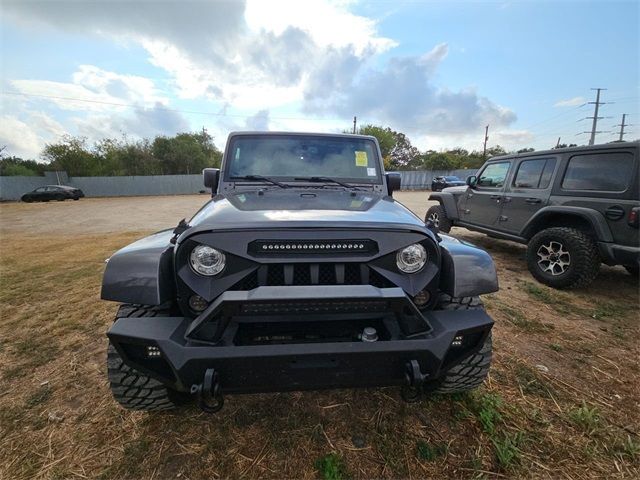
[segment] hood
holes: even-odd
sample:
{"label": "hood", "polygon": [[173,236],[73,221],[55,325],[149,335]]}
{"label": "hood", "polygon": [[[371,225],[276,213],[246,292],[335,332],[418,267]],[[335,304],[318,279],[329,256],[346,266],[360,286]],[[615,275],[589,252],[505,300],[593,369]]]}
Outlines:
{"label": "hood", "polygon": [[442,192],[445,192],[450,193],[455,195],[464,193],[467,189],[468,188],[465,182],[462,185],[449,187],[443,189]]}
{"label": "hood", "polygon": [[424,222],[401,204],[390,197],[371,192],[359,192],[331,189],[266,189],[259,191],[234,192],[216,196],[201,209],[189,222],[190,226],[200,230],[208,229],[249,228],[276,228],[296,226],[331,227],[339,227],[341,223],[352,227],[359,222],[364,227],[372,228],[376,226],[393,224],[416,227],[421,230],[425,229]]}

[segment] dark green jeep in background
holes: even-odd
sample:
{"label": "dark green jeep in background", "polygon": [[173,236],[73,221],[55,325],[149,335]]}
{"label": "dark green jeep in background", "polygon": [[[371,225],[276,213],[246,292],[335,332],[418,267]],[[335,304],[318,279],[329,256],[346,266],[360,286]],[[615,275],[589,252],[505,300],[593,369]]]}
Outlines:
{"label": "dark green jeep in background", "polygon": [[588,285],[597,275],[601,262],[610,265],[622,265],[633,275],[638,276],[640,254],[638,153],[640,142],[622,142],[602,145],[508,155],[492,158],[483,165],[476,176],[469,177],[465,187],[452,187],[430,195],[429,200],[438,200],[439,204],[428,209],[425,220],[434,223],[442,232],[448,232],[452,226],[460,226],[495,237],[527,244],[527,265],[532,275],[541,282],[554,288],[570,288]]}

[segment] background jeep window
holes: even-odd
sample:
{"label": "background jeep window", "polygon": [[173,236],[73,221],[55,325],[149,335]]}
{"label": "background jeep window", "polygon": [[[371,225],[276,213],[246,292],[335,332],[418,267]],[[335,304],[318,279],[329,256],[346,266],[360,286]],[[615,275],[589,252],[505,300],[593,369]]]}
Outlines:
{"label": "background jeep window", "polygon": [[491,187],[498,188],[503,186],[510,166],[510,162],[496,162],[488,165],[482,172],[477,183],[477,186],[484,187]]}
{"label": "background jeep window", "polygon": [[605,153],[573,156],[569,161],[562,183],[562,188],[568,190],[586,190],[620,192],[626,190],[633,176],[634,156],[629,153],[620,152],[618,153]]}
{"label": "background jeep window", "polygon": [[543,189],[548,187],[556,162],[554,158],[525,160],[521,162],[512,185],[517,188]]}
{"label": "background jeep window", "polygon": [[380,170],[375,143],[371,140],[345,137],[290,135],[257,135],[255,136],[239,136],[232,140],[226,171],[229,177],[238,177],[250,175],[260,175],[283,180],[292,180],[297,177],[310,177],[315,176],[330,177],[358,183],[380,183]]}

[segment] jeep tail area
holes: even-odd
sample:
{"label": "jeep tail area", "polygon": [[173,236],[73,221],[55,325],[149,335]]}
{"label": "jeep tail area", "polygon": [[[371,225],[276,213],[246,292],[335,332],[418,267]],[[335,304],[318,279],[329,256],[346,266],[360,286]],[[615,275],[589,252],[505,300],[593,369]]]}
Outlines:
{"label": "jeep tail area", "polygon": [[488,374],[492,354],[491,331],[493,323],[477,296],[498,290],[495,266],[487,252],[448,236],[436,234],[391,195],[400,187],[400,175],[384,172],[379,146],[374,136],[243,132],[229,135],[221,169],[204,169],[204,182],[213,196],[189,221],[140,240],[116,252],[106,264],[101,298],[122,304],[108,333],[108,378],[115,399],[127,409],[164,411],[192,398],[208,413],[221,409],[225,394],[359,387],[399,386],[403,399],[414,402],[427,392],[460,392],[478,387]]}
{"label": "jeep tail area", "polygon": [[430,195],[429,200],[436,200],[440,203],[429,208],[424,221],[437,226],[440,231],[449,232],[452,226],[458,226],[499,238],[527,244],[527,266],[532,275],[540,282],[555,288],[573,288],[586,286],[596,278],[601,263],[624,266],[631,275],[638,277],[640,257],[640,201],[639,156],[640,142],[615,142],[609,144],[586,147],[569,148],[502,156],[489,159],[474,176],[468,177],[466,186],[449,188]]}

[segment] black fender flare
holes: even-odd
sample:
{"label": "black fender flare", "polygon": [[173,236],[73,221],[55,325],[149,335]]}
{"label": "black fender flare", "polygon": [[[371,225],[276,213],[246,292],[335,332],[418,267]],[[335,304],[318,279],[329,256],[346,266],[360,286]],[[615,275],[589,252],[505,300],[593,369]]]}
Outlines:
{"label": "black fender flare", "polygon": [[448,235],[440,234],[441,259],[440,290],[454,297],[467,297],[490,293],[498,291],[499,287],[497,273],[493,259],[486,251],[471,244],[462,241]]}
{"label": "black fender flare", "polygon": [[552,216],[563,215],[577,217],[588,222],[591,226],[596,235],[598,241],[605,242],[613,242],[613,237],[605,217],[599,212],[593,209],[583,207],[555,205],[544,207],[536,212],[530,219],[523,228],[520,235],[524,238],[528,239],[541,229],[536,227],[547,218]]}
{"label": "black fender flare", "polygon": [[173,233],[173,229],[162,231],[141,239],[123,248],[112,255],[107,261],[102,283],[101,298],[105,300],[148,305],[160,305],[175,298],[175,278],[173,270],[174,245],[170,243]]}
{"label": "black fender flare", "polygon": [[438,201],[444,209],[446,214],[449,219],[454,220],[459,219],[456,197],[452,194],[447,192],[435,192],[430,195],[428,199]]}

